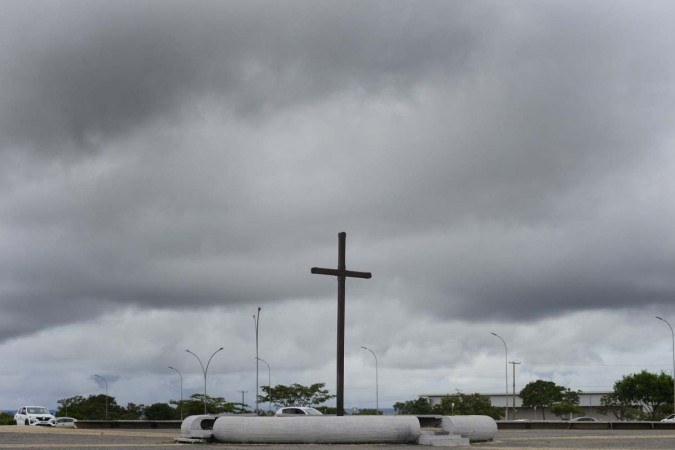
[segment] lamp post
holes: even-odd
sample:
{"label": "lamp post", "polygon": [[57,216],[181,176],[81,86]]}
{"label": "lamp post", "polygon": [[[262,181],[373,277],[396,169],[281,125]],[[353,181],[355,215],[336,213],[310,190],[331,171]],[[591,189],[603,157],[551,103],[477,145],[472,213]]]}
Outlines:
{"label": "lamp post", "polygon": [[207,414],[206,397],[207,399],[206,389],[207,383],[206,385],[208,367],[214,355],[225,348],[221,347],[212,354],[207,363],[206,368],[202,363],[199,357],[193,352],[188,349],[184,350],[193,355],[198,361],[202,369],[204,378],[204,414]]}
{"label": "lamp post", "polygon": [[183,380],[181,372],[177,369],[171,366],[168,366],[168,368],[173,370],[177,372],[180,378],[180,412],[181,422],[183,419]]}
{"label": "lamp post", "polygon": [[673,328],[670,323],[666,320],[660,317],[656,316],[655,318],[664,322],[668,325],[671,331],[672,338],[673,366],[673,384],[674,384],[673,388],[674,388],[673,408],[674,414],[675,412],[675,333],[673,330]]}
{"label": "lamp post", "polygon": [[377,357],[374,351],[364,346],[361,346],[361,348],[371,352],[375,359],[375,370],[376,392],[376,415],[379,415],[379,395],[378,374],[378,362]]}
{"label": "lamp post", "polygon": [[515,379],[515,366],[521,364],[520,362],[516,362],[512,361],[508,363],[512,364],[513,371],[512,376],[512,387],[513,385],[512,392],[512,420],[515,420],[516,416],[516,400]]}
{"label": "lamp post", "polygon": [[242,391],[237,391],[242,394],[241,410],[241,414],[245,413],[244,412],[245,400],[245,393],[249,392],[245,390],[240,390]]}
{"label": "lamp post", "polygon": [[99,375],[94,374],[94,378],[95,377],[99,378],[104,381],[105,385],[106,392],[105,405],[105,419],[108,420],[108,385],[107,380],[103,377]]}
{"label": "lamp post", "polygon": [[508,420],[508,352],[506,343],[504,339],[496,333],[492,332],[491,334],[499,338],[503,342],[505,350],[505,404],[506,402],[505,411],[505,420]]}
{"label": "lamp post", "polygon": [[257,357],[256,358],[257,360],[262,362],[267,366],[268,370],[268,377],[269,399],[268,410],[270,414],[271,412],[271,370],[269,364],[264,359]]}
{"label": "lamp post", "polygon": [[255,331],[256,356],[256,403],[255,412],[257,416],[259,413],[259,404],[258,400],[259,384],[259,344],[258,346],[259,340],[259,322],[261,307],[258,307],[257,314],[254,314],[253,316]]}

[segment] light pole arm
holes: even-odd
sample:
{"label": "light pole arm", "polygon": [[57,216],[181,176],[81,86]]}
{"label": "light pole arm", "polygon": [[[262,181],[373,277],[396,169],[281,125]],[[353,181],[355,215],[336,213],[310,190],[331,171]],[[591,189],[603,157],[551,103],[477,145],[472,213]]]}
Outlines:
{"label": "light pole arm", "polygon": [[185,350],[185,351],[192,355],[197,359],[204,374],[206,371],[202,362],[200,358],[193,352],[188,349]]}
{"label": "light pole arm", "polygon": [[221,347],[212,354],[207,363],[206,368],[204,371],[205,375],[206,375],[209,366],[211,361],[215,355],[216,354],[224,349],[225,348]]}
{"label": "light pole arm", "polygon": [[493,332],[492,331],[491,335],[498,337],[503,343],[505,350],[505,405],[506,403],[505,412],[505,420],[508,420],[508,408],[509,410],[508,403],[508,351],[506,343],[504,339],[499,335]]}
{"label": "light pole arm", "polygon": [[670,323],[666,320],[658,316],[655,317],[655,318],[662,321],[668,325],[671,331],[672,341],[672,349],[673,371],[673,391],[674,389],[673,398],[673,410],[675,414],[675,332],[672,327]]}

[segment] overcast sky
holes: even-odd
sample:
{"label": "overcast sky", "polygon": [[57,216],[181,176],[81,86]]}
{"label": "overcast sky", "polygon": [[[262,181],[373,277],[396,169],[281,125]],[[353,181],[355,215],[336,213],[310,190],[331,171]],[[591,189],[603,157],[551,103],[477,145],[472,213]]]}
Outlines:
{"label": "overcast sky", "polygon": [[58,399],[104,393],[101,374],[119,404],[167,402],[179,398],[179,378],[169,365],[183,372],[185,397],[203,389],[202,370],[188,348],[205,360],[221,346],[208,371],[208,393],[231,400],[255,403],[255,312],[261,306],[259,349],[272,371],[260,365],[260,385],[323,382],[335,393],[336,280],[310,273],[311,266],[336,267],[338,231],[347,231],[347,268],[372,272],[373,278],[347,281],[345,407],[374,407],[374,357],[359,347],[369,346],[379,357],[380,407],[432,393],[504,392],[505,352],[497,332],[507,343],[509,361],[519,361],[516,388],[542,378],[576,390],[608,390],[620,376],[644,370],[672,372],[670,329],[654,315],[675,323],[675,26],[675,5],[669,1],[231,1],[5,1],[0,7],[0,410],[33,403],[55,408]]}

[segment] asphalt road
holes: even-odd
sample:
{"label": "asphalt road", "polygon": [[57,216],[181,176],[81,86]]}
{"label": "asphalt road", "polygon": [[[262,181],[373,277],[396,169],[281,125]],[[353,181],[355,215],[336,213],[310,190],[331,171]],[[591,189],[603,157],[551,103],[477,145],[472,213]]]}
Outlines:
{"label": "asphalt road", "polygon": [[[0,449],[160,449],[174,449],[180,445],[174,443],[174,438],[178,437],[178,430],[115,430],[83,429],[69,430],[63,429],[11,426],[0,426]],[[500,430],[494,442],[474,443],[470,447],[479,448],[512,449],[534,448],[549,449],[675,449],[675,430],[670,430]],[[421,448],[413,445],[255,445],[210,444],[196,446],[196,449],[222,448],[255,450],[261,448],[276,450],[323,448],[334,450],[361,450],[378,449],[383,450]]]}

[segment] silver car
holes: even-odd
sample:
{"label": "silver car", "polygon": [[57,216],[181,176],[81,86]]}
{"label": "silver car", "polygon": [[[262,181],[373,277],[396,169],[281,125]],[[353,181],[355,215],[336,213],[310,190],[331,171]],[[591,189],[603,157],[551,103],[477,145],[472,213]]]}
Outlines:
{"label": "silver car", "polygon": [[55,420],[55,424],[54,426],[58,428],[77,428],[76,423],[77,421],[78,420],[70,417],[57,417]]}

